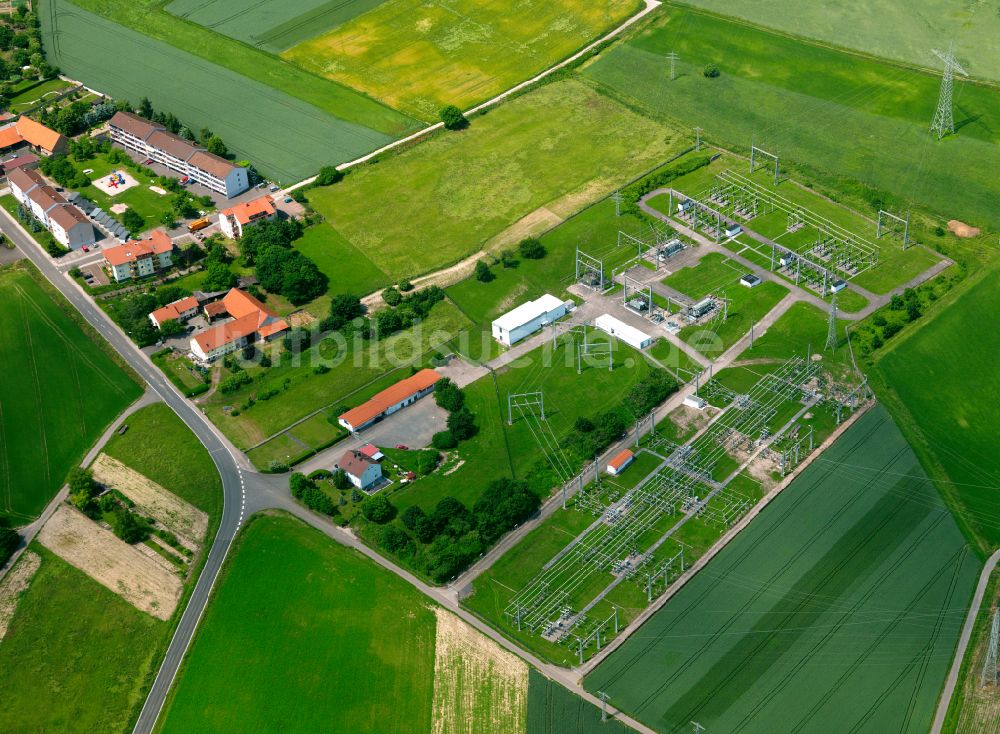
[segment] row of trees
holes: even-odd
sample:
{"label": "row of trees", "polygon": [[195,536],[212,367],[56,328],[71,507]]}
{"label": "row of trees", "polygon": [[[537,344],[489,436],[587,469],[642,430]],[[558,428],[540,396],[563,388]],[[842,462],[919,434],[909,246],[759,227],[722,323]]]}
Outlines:
{"label": "row of trees", "polygon": [[290,489],[293,497],[303,502],[306,506],[315,511],[330,516],[338,514],[339,510],[330,498],[314,481],[303,474],[296,472],[290,476]]}
{"label": "row of trees", "polygon": [[478,431],[473,414],[465,404],[465,394],[450,378],[442,377],[435,385],[434,395],[436,404],[449,413],[446,423],[446,430],[435,433],[432,438],[432,443],[435,448],[442,450],[454,449],[460,442],[472,438]]}

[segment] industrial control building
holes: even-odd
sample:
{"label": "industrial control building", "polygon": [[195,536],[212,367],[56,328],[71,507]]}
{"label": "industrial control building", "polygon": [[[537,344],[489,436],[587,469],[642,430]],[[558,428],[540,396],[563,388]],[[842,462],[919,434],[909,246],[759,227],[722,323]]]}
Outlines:
{"label": "industrial control building", "polygon": [[608,314],[604,314],[595,319],[595,326],[600,330],[618,339],[636,349],[643,349],[649,346],[654,341],[653,337]]}
{"label": "industrial control building", "polygon": [[567,308],[565,303],[551,294],[546,294],[537,299],[524,303],[492,322],[492,332],[493,338],[508,347],[513,345],[567,314]]}

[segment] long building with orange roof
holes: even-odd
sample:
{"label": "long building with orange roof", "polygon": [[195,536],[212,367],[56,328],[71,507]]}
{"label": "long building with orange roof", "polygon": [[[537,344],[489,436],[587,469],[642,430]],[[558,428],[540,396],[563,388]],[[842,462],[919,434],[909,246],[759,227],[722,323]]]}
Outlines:
{"label": "long building with orange roof", "polygon": [[195,335],[190,342],[191,353],[201,362],[210,362],[252,343],[273,339],[289,329],[289,324],[252,295],[233,287],[221,301],[232,320],[221,323]]}
{"label": "long building with orange roof", "polygon": [[412,376],[401,381],[378,393],[369,400],[339,416],[339,423],[351,432],[357,432],[379,421],[385,417],[415,402],[420,398],[432,392],[441,375],[431,369],[422,369]]}
{"label": "long building with orange roof", "polygon": [[68,142],[65,136],[27,117],[23,116],[16,121],[0,129],[0,150],[16,147],[23,144],[27,144],[45,155],[65,153],[68,147]]}

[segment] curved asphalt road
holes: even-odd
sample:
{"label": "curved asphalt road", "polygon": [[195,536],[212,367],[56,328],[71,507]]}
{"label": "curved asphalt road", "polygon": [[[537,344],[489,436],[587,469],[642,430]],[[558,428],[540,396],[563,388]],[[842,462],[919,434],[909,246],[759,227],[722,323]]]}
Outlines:
{"label": "curved asphalt road", "polygon": [[250,469],[242,455],[235,451],[199,411],[181,395],[159,370],[76,284],[56,269],[51,259],[21,228],[6,211],[0,209],[0,228],[36,266],[41,272],[106,340],[132,368],[186,424],[210,453],[217,467],[223,483],[224,504],[219,528],[204,566],[179,622],[160,668],[133,731],[142,734],[151,732],[175,674],[185,653],[206,605],[224,559],[244,517],[245,497],[244,468]]}

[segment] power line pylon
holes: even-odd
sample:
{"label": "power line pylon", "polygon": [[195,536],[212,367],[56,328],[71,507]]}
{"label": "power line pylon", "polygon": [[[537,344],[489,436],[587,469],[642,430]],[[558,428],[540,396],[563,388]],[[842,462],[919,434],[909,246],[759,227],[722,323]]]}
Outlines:
{"label": "power line pylon", "polygon": [[995,688],[998,681],[998,645],[1000,642],[1000,609],[996,609],[993,615],[989,644],[980,679],[980,686],[985,687],[991,683]]}
{"label": "power line pylon", "polygon": [[930,129],[940,139],[946,135],[955,133],[953,109],[953,91],[954,75],[956,71],[966,77],[969,75],[954,57],[954,42],[951,41],[947,52],[943,52],[937,49],[932,49],[933,53],[944,63],[944,67],[938,103]]}
{"label": "power line pylon", "polygon": [[667,57],[670,61],[670,79],[671,81],[675,80],[676,76],[675,72],[676,70],[675,66],[676,62],[679,57],[677,53],[672,51],[673,52],[668,53]]}
{"label": "power line pylon", "polygon": [[837,315],[837,298],[835,294],[831,299],[828,324],[828,331],[825,348],[827,350],[835,351],[837,344],[836,313]]}

